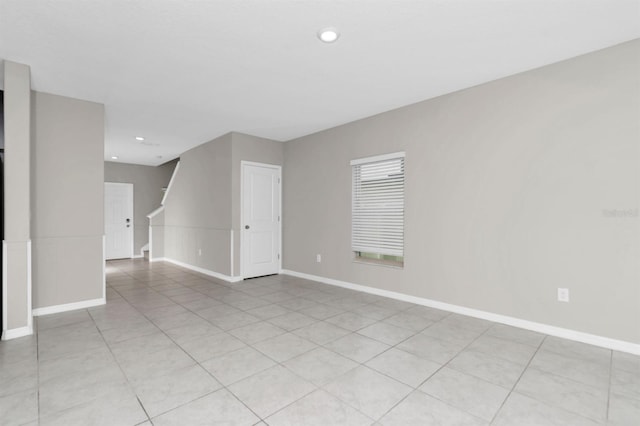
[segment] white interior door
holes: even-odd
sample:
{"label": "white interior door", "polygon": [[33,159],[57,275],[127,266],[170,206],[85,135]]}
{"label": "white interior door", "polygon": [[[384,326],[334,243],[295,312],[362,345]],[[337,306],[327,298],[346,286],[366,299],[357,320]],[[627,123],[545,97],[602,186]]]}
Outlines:
{"label": "white interior door", "polygon": [[248,278],[279,273],[280,269],[280,252],[281,228],[280,224],[281,192],[281,167],[247,162],[242,162],[242,213],[241,234],[242,238],[241,263],[243,278]]}
{"label": "white interior door", "polygon": [[125,183],[105,183],[105,230],[106,240],[105,244],[106,260],[113,259],[129,258],[133,257],[133,184]]}

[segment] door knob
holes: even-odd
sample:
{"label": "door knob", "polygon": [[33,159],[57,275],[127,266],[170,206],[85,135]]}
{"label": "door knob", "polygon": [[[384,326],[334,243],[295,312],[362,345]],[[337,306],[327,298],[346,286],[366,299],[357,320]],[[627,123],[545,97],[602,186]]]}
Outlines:
{"label": "door knob", "polygon": [[249,225],[245,225],[245,229],[250,229],[250,226]]}

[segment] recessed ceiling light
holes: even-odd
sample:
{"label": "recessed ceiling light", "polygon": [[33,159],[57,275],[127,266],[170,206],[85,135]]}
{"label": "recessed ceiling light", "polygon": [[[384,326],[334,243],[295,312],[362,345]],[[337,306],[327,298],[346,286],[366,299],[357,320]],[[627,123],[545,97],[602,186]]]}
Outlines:
{"label": "recessed ceiling light", "polygon": [[111,159],[116,160],[120,157],[117,156],[111,156]]}
{"label": "recessed ceiling light", "polygon": [[134,138],[139,141],[144,141],[145,139],[144,137],[138,136]]}
{"label": "recessed ceiling light", "polygon": [[337,29],[330,27],[329,28],[325,28],[319,31],[318,33],[318,37],[322,42],[329,43],[333,43],[339,38],[340,34]]}

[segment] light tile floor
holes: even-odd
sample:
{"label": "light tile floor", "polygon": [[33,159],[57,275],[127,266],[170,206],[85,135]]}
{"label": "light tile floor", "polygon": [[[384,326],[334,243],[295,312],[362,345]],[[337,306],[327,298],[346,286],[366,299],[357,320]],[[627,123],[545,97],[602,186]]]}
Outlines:
{"label": "light tile floor", "polygon": [[107,263],[107,305],[68,313],[37,317],[35,336],[0,343],[0,424],[5,425],[252,425],[508,425],[640,425],[640,357],[634,356],[407,303],[286,276],[273,276],[229,284],[170,265],[136,260]]}

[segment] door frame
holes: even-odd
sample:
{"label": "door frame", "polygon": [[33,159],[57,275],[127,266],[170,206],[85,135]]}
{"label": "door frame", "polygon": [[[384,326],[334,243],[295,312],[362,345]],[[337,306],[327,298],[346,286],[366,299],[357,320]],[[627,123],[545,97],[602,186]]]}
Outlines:
{"label": "door frame", "polygon": [[[135,214],[134,187],[134,183],[120,182],[104,182],[104,193],[105,197],[104,205],[106,210],[106,185],[126,185],[130,190],[131,198],[130,196],[131,204],[131,245],[130,250],[131,256],[123,258],[113,258],[116,259],[134,259],[135,233]],[[106,214],[104,218],[105,234],[105,240],[104,261],[108,260],[107,258],[106,243]]]}
{"label": "door frame", "polygon": [[[246,259],[244,259],[244,243],[245,229],[243,224],[244,220],[244,212],[245,208],[244,203],[244,174],[245,166],[254,166],[268,168],[276,170],[279,172],[278,190],[279,194],[279,203],[278,207],[280,220],[278,222],[278,250],[279,254],[278,265],[278,269],[277,273],[280,273],[282,269],[282,225],[283,221],[282,206],[282,166],[273,164],[255,162],[251,161],[241,160],[240,175],[240,216],[239,220],[240,230],[240,242],[239,246],[240,268],[240,276],[242,280],[246,277],[245,268]],[[234,274],[232,270],[230,274]]]}

